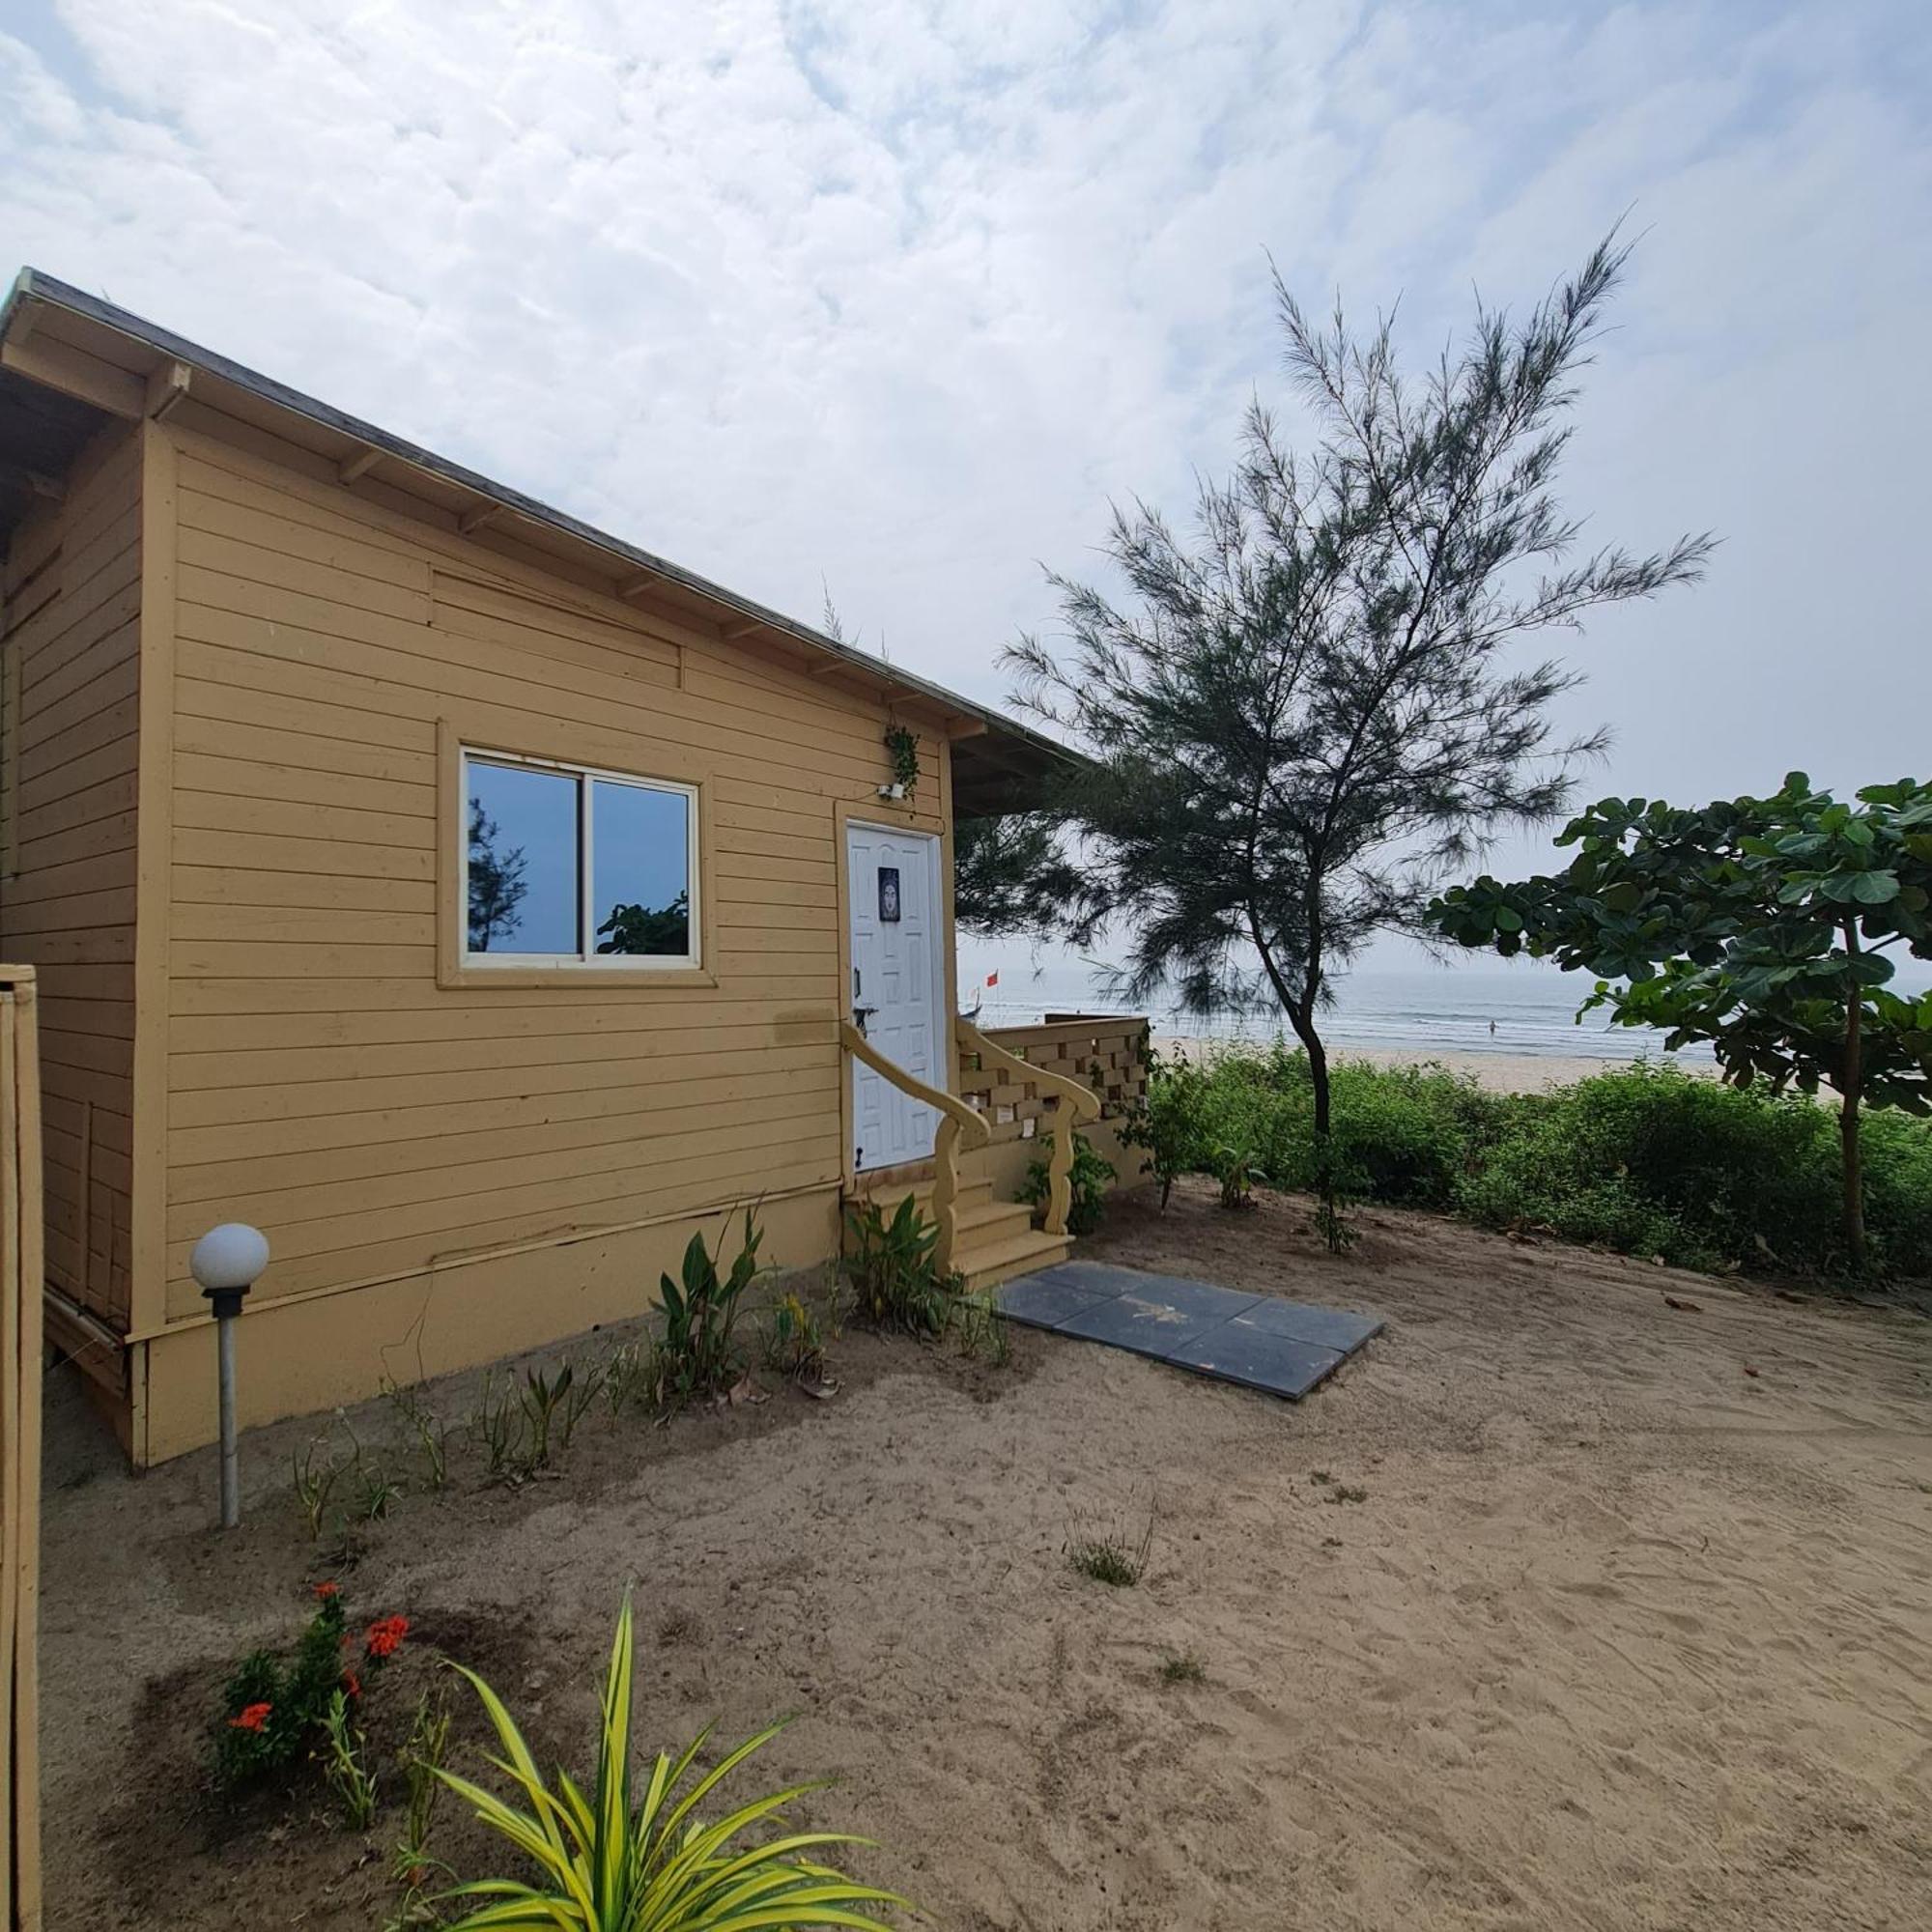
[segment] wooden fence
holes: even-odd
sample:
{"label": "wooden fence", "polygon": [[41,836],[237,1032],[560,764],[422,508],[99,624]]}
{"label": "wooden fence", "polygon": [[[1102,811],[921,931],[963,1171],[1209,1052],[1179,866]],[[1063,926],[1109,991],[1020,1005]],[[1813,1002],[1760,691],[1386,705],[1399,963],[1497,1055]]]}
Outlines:
{"label": "wooden fence", "polygon": [[6,1755],[0,1765],[0,1807],[6,1815],[7,1856],[0,1876],[8,1932],[38,1932],[42,1922],[39,1808],[37,1627],[41,1439],[43,1239],[43,1188],[35,980],[32,969],[0,966],[0,1728]]}

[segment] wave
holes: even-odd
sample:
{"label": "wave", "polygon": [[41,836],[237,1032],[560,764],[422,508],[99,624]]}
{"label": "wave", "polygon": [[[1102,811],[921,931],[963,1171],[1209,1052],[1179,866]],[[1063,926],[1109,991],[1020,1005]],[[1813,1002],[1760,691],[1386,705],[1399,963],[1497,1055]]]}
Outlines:
{"label": "wave", "polygon": [[[1617,1063],[1662,1053],[1663,1033],[1654,1029],[1615,1027],[1601,1013],[1573,1018],[1583,993],[1570,987],[1537,988],[1530,996],[1474,995],[1466,987],[1445,988],[1441,1003],[1416,997],[1412,987],[1388,998],[1367,980],[1346,984],[1340,1003],[1321,1018],[1321,1037],[1335,1047],[1356,1046],[1426,1056],[1433,1052],[1482,1053],[1545,1058],[1582,1058]],[[1052,987],[1036,984],[1027,987],[1032,999],[1001,998],[990,992],[979,1009],[981,1025],[1009,1026],[1039,1024],[1047,1013],[1146,1011],[1156,1037],[1269,1042],[1290,1033],[1284,1018],[1275,1014],[1190,1013],[1165,1003],[1142,1007],[1095,999],[1086,986]],[[1694,1043],[1671,1057],[1708,1063],[1709,1047]]]}

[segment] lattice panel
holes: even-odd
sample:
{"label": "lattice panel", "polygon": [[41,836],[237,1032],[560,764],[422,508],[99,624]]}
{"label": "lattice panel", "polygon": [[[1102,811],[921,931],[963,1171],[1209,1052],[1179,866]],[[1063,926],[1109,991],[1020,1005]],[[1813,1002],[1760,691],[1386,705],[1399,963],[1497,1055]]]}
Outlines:
{"label": "lattice panel", "polygon": [[[1051,1022],[1040,1026],[985,1030],[988,1039],[1036,1067],[1068,1077],[1089,1088],[1100,1099],[1102,1120],[1122,1117],[1131,1111],[1146,1093],[1148,1022],[1137,1018]],[[994,1142],[1032,1138],[1054,1110],[1033,1083],[1017,1084],[1006,1072],[984,1073],[965,1055],[960,1075],[962,1096],[990,1121]]]}

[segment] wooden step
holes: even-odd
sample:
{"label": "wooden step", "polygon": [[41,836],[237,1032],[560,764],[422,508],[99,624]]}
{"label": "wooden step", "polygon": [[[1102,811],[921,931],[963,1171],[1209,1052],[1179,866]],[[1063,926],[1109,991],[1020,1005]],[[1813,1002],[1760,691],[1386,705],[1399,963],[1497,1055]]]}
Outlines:
{"label": "wooden step", "polygon": [[[904,1179],[869,1187],[863,1175],[844,1197],[847,1202],[875,1201],[888,1219],[908,1194],[915,1199],[923,1214],[929,1215],[933,1182],[929,1177],[910,1183]],[[991,1180],[983,1178],[962,1178],[955,1192],[955,1205],[960,1213],[992,1204]]]}
{"label": "wooden step", "polygon": [[1036,1210],[1030,1204],[980,1199],[968,1200],[962,1192],[956,1218],[956,1246],[962,1252],[1032,1230]]}
{"label": "wooden step", "polygon": [[[1009,1240],[1032,1230],[1037,1208],[1026,1203],[993,1200],[988,1181],[963,1184],[956,1199],[956,1251],[960,1253]],[[877,1198],[882,1212],[890,1219],[904,1195],[886,1191]],[[922,1191],[914,1193],[923,1216],[931,1217],[930,1197]]]}
{"label": "wooden step", "polygon": [[968,1292],[979,1293],[1015,1277],[1027,1274],[1065,1259],[1073,1247],[1071,1236],[1051,1236],[1029,1228],[1023,1233],[971,1247],[954,1260],[965,1279]]}
{"label": "wooden step", "polygon": [[[1025,1203],[994,1200],[989,1179],[962,1179],[956,1197],[957,1228],[954,1265],[965,1281],[968,1292],[978,1293],[1065,1258],[1072,1248],[1071,1238],[1048,1236],[1033,1227],[1036,1208]],[[846,1202],[873,1200],[889,1219],[908,1194],[916,1200],[923,1214],[930,1215],[931,1178],[891,1179],[872,1189],[862,1176]]]}

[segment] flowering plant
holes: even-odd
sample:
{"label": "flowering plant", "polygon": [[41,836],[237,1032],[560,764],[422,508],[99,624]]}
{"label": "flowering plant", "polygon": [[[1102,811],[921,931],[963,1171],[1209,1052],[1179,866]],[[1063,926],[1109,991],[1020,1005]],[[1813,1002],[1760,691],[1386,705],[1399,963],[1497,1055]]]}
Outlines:
{"label": "flowering plant", "polygon": [[410,1627],[408,1618],[393,1614],[371,1625],[365,1633],[365,1655],[374,1665],[385,1662],[401,1646]]}
{"label": "flowering plant", "polygon": [[289,1767],[313,1748],[325,1731],[331,1697],[339,1692],[352,1701],[362,1695],[361,1672],[379,1668],[399,1649],[410,1627],[407,1617],[389,1616],[370,1625],[364,1634],[360,1672],[347,1654],[353,1647],[339,1583],[327,1580],[315,1585],[316,1605],[289,1659],[264,1648],[247,1657],[223,1688],[214,1736],[214,1768],[217,1784],[231,1789]]}

